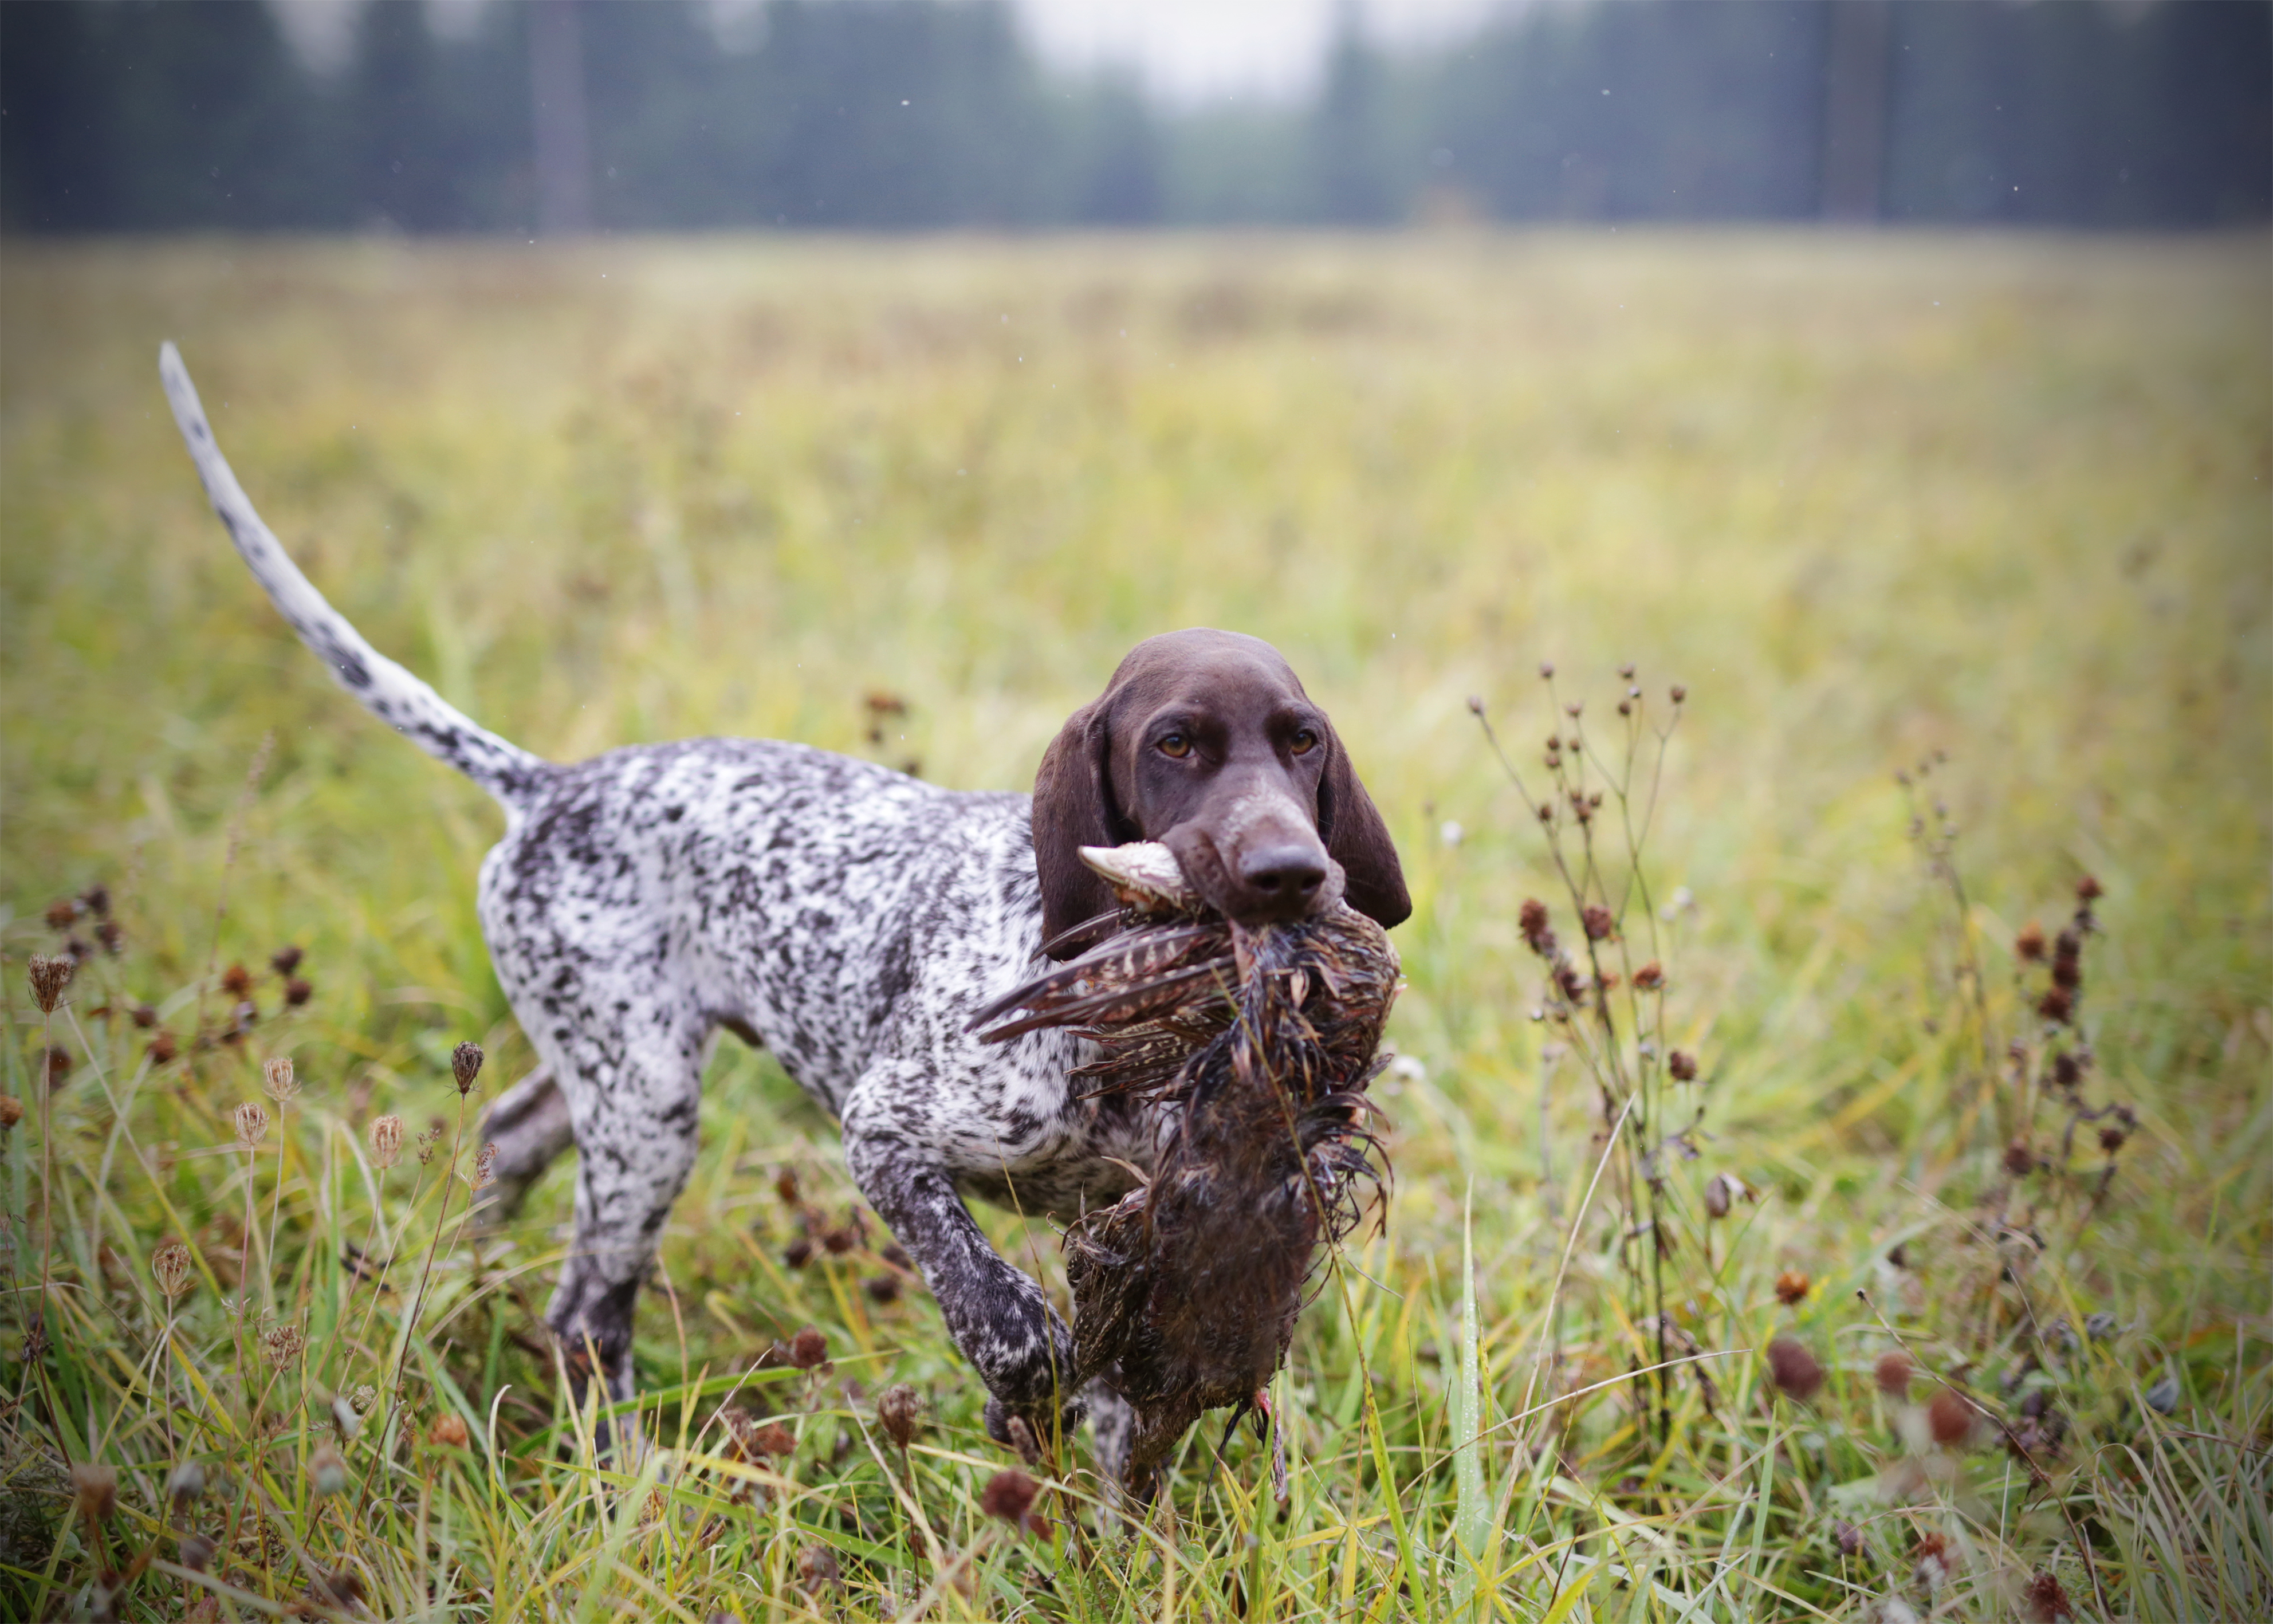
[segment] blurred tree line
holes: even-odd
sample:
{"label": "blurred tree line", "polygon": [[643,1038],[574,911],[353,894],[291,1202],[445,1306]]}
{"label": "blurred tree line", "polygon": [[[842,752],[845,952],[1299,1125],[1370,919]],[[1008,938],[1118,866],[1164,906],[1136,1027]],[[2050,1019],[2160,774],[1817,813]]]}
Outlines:
{"label": "blurred tree line", "polygon": [[321,72],[300,60],[260,0],[11,0],[0,5],[0,226],[31,232],[392,229],[424,232],[804,227],[874,229],[1262,222],[1384,225],[1411,220],[1873,219],[2180,229],[2273,216],[2273,4],[2264,0],[1619,0],[1525,6],[1431,51],[1388,52],[1345,26],[1309,105],[1167,109],[1123,78],[1052,73],[1036,61],[1000,0],[773,0],[726,32],[700,0],[510,0],[484,8],[470,34],[437,34],[420,0],[376,0],[361,11],[345,66]]}

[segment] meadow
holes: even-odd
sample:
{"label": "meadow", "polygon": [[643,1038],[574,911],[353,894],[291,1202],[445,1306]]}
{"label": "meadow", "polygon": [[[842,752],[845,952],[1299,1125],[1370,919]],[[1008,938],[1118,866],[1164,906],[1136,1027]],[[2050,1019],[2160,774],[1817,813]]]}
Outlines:
{"label": "meadow", "polygon": [[[209,241],[0,248],[0,968],[9,1025],[0,1101],[0,1607],[9,1617],[1144,1620],[2230,1619],[2273,1614],[2273,259],[2266,239],[1614,232],[1587,235],[486,243]],[[1029,1464],[986,1441],[978,1387],[849,1184],[829,1124],[765,1056],[725,1041],[703,1099],[702,1152],[638,1323],[645,1450],[604,1457],[565,1396],[540,1319],[569,1200],[562,1167],[499,1229],[469,1224],[480,1105],[530,1065],[474,921],[474,869],[502,822],[485,797],[362,715],[266,605],[205,507],[156,384],[162,339],[178,341],[244,484],[312,578],[367,635],[488,726],[552,758],[707,732],[802,739],[970,788],[1024,788],[1054,730],[1146,633],[1209,623],[1272,639],[1330,713],[1399,838],[1415,899],[1382,1102],[1396,1175],[1384,1222],[1332,1260],[1276,1386],[1291,1498],[1273,1507],[1267,1448],[1204,1423],[1142,1528],[1100,1517],[1085,1444]],[[1054,1233],[982,1211],[999,1243],[1063,1290]],[[33,996],[34,958],[80,959],[49,1014]],[[1034,1524],[1001,1515],[1006,1470],[1040,1482]],[[462,1098],[451,1057],[468,1041],[487,1058]]]}

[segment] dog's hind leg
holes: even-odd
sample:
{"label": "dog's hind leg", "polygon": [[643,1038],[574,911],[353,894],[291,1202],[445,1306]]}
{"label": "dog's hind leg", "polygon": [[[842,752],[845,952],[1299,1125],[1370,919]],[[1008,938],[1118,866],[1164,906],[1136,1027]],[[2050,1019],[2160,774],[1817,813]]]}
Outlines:
{"label": "dog's hind leg", "polygon": [[530,1186],[554,1158],[574,1145],[574,1132],[567,1104],[550,1066],[542,1064],[497,1098],[484,1116],[480,1136],[497,1149],[491,1169],[496,1181],[476,1198],[476,1209],[490,1224],[513,1214]]}
{"label": "dog's hind leg", "polygon": [[546,1318],[563,1350],[581,1402],[596,1362],[606,1402],[633,1397],[632,1337],[634,1305],[671,1207],[691,1172],[697,1149],[700,1069],[709,1030],[699,1011],[670,1006],[622,987],[585,985],[579,1019],[555,1028],[548,1053],[574,1127],[579,1158],[574,1200],[574,1238]]}

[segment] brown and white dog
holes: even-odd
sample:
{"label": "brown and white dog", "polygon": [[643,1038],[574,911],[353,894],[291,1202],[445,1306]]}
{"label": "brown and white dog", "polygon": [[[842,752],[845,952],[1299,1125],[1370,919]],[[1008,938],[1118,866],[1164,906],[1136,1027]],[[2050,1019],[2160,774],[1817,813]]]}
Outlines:
{"label": "brown and white dog", "polygon": [[[715,738],[618,749],[580,763],[552,764],[480,728],[366,643],[301,575],[258,515],[219,451],[186,371],[170,343],[160,357],[165,391],[214,510],[270,599],[344,687],[381,719],[489,791],[505,808],[507,830],[480,867],[478,913],[500,981],[543,1067],[499,1101],[489,1119],[503,1178],[524,1183],[572,1140],[579,1153],[573,1246],[547,1316],[574,1365],[595,1357],[611,1397],[630,1396],[632,1309],[665,1221],[696,1157],[698,1088],[708,1048],[721,1028],[769,1049],[800,1086],[839,1121],[852,1177],[923,1273],[955,1341],[988,1387],[987,1425],[1001,1439],[1016,1415],[1045,1433],[1082,1408],[1066,1387],[1070,1335],[1037,1284],[997,1253],[964,1206],[970,1195],[1062,1220],[1118,1199],[1152,1164],[1169,1126],[1157,1107],[1076,1096],[1068,1085],[1082,1042],[1055,1028],[989,1045],[966,1030],[974,1013],[1094,935],[1113,898],[1078,847],[1163,841],[1208,904],[1242,923],[1299,917],[1318,903],[1330,858],[1346,870],[1348,903],[1388,927],[1411,911],[1394,845],[1330,722],[1271,645],[1242,634],[1194,629],[1149,638],[1123,658],[1101,697],[1072,715],[1044,756],[1033,795],[949,792],[868,763],[791,743]],[[1101,1458],[1115,1454],[1114,1395],[1096,1393]]]}

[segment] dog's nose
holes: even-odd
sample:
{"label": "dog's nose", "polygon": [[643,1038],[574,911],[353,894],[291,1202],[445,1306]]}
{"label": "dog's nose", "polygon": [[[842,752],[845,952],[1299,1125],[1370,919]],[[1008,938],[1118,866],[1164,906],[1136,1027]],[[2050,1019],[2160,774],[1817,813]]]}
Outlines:
{"label": "dog's nose", "polygon": [[1264,912],[1282,917],[1294,917],[1309,908],[1327,876],[1322,853],[1314,846],[1286,841],[1242,853],[1238,871],[1242,885],[1259,900]]}

